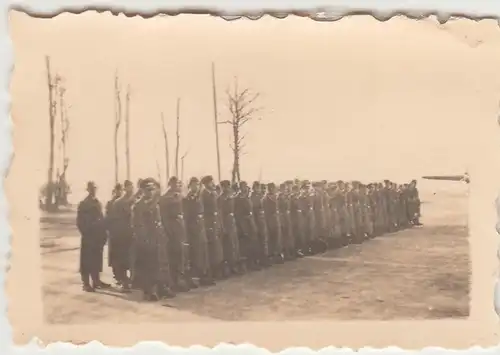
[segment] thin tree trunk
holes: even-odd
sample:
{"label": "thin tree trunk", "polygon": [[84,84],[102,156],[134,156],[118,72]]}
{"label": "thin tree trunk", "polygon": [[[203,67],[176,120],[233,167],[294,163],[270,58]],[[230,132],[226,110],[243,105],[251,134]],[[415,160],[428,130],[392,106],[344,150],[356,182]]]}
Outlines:
{"label": "thin tree trunk", "polygon": [[50,59],[47,55],[45,58],[46,63],[47,79],[48,86],[49,114],[50,140],[49,165],[47,175],[47,192],[45,198],[45,202],[46,208],[50,210],[53,204],[53,191],[54,193],[53,184],[54,156],[55,142],[55,104],[53,99],[53,95],[54,83],[53,83],[50,65]]}
{"label": "thin tree trunk", "polygon": [[216,143],[217,163],[218,180],[220,183],[221,177],[221,169],[220,156],[219,133],[218,128],[219,122],[218,122],[217,99],[216,87],[215,76],[215,66],[213,62],[212,65],[212,80],[213,96],[214,118],[214,123]]}
{"label": "thin tree trunk", "polygon": [[181,181],[185,182],[184,181],[184,157],[182,157],[181,160]]}
{"label": "thin tree trunk", "polygon": [[160,192],[161,190],[161,183],[162,185],[161,180],[162,182],[161,170],[160,168],[158,159],[156,159],[156,163],[157,175],[158,182],[160,185]]}
{"label": "thin tree trunk", "polygon": [[180,138],[180,98],[178,98],[177,101],[176,120],[177,124],[176,131],[176,142],[175,171],[175,176],[179,178],[179,169],[178,171],[179,165],[179,158]]}
{"label": "thin tree trunk", "polygon": [[168,186],[168,181],[170,177],[170,165],[169,152],[168,137],[165,123],[164,119],[164,115],[162,111],[161,116],[162,125],[164,140],[165,150],[166,170],[166,181]]}
{"label": "thin tree trunk", "polygon": [[125,114],[125,119],[126,141],[126,172],[127,180],[131,179],[130,153],[130,134],[129,130],[130,118],[130,86],[127,87]]}
{"label": "thin tree trunk", "polygon": [[119,169],[118,146],[118,134],[119,128],[121,121],[121,103],[119,85],[118,80],[118,76],[116,73],[115,80],[115,99],[116,107],[115,118],[114,141],[114,152],[115,158],[114,156],[115,164],[115,184],[117,184],[119,180]]}
{"label": "thin tree trunk", "polygon": [[239,139],[239,126],[235,124],[233,126],[233,163],[232,178],[232,182],[233,184],[240,181],[239,164],[239,156],[240,152]]}

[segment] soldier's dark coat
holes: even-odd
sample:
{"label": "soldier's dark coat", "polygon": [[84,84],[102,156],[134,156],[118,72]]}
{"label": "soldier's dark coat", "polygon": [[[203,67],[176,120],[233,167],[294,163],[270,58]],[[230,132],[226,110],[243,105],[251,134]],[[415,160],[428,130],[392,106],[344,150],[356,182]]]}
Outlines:
{"label": "soldier's dark coat", "polygon": [[184,218],[183,213],[183,197],[181,193],[173,189],[169,189],[165,194],[161,196],[159,206],[160,204],[161,219],[167,236],[168,244],[170,269],[175,279],[187,274],[189,270],[189,246],[187,238]]}
{"label": "soldier's dark coat", "polygon": [[249,195],[241,192],[234,198],[235,216],[237,229],[240,242],[240,254],[248,259],[254,260],[258,257],[259,251],[259,244],[257,228],[254,218],[253,211],[253,205]]}
{"label": "soldier's dark coat", "polygon": [[292,234],[294,239],[294,243],[297,248],[301,249],[305,247],[305,236],[304,223],[300,200],[300,192],[293,192],[290,197],[290,208],[291,224]]}
{"label": "soldier's dark coat", "polygon": [[204,214],[204,207],[199,193],[190,191],[186,196],[183,203],[186,229],[188,238],[190,254],[189,252],[190,262],[193,268],[193,269],[202,274],[206,273],[210,266],[207,237],[205,229]]}
{"label": "soldier's dark coat", "polygon": [[331,233],[331,237],[335,239],[339,239],[343,233],[342,232],[343,214],[342,216],[343,200],[343,196],[339,190],[335,190],[330,193],[329,205]]}
{"label": "soldier's dark coat", "polygon": [[263,200],[263,205],[268,233],[269,237],[269,248],[270,254],[274,255],[281,254],[283,250],[282,243],[281,226],[278,213],[278,203],[276,194],[272,193],[267,193]]}
{"label": "soldier's dark coat", "polygon": [[282,239],[283,249],[290,251],[295,248],[295,239],[293,234],[292,225],[290,206],[291,202],[290,197],[287,193],[280,193],[278,196],[278,207]]}
{"label": "soldier's dark coat", "polygon": [[218,206],[220,213],[222,242],[223,246],[224,260],[231,264],[237,263],[240,260],[239,243],[234,215],[234,197],[229,193],[223,193],[218,198]]}
{"label": "soldier's dark coat", "polygon": [[320,238],[323,239],[327,236],[326,221],[324,212],[323,197],[321,191],[315,191],[312,196],[312,203],[315,217],[315,221],[314,238],[316,239]]}
{"label": "soldier's dark coat", "polygon": [[100,201],[95,197],[87,196],[84,200],[79,203],[77,211],[77,227],[81,235],[80,262],[79,268],[81,273],[95,274],[101,272],[103,267],[103,248],[107,239],[107,234],[105,221]]}
{"label": "soldier's dark coat", "polygon": [[222,243],[220,235],[220,224],[217,203],[217,195],[216,191],[211,191],[204,187],[201,191],[200,195],[204,210],[203,212],[205,228],[208,244],[208,250],[211,267],[219,266],[223,261],[223,252]]}
{"label": "soldier's dark coat", "polygon": [[117,252],[114,244],[114,241],[119,234],[117,229],[116,216],[116,209],[114,208],[115,202],[120,198],[115,196],[110,200],[106,203],[105,214],[106,228],[108,232],[108,266],[113,266],[113,260],[116,256]]}
{"label": "soldier's dark coat", "polygon": [[134,201],[134,195],[129,196],[125,195],[113,202],[112,223],[113,225],[110,232],[110,246],[107,247],[110,249],[109,260],[110,266],[118,267],[124,270],[130,270],[130,257],[133,233],[132,226],[132,208]]}
{"label": "soldier's dark coat", "polygon": [[254,219],[257,229],[259,241],[260,251],[260,257],[263,258],[269,256],[269,237],[263,205],[263,198],[261,194],[253,190],[250,197],[252,202]]}
{"label": "soldier's dark coat", "polygon": [[170,278],[168,255],[168,247],[167,238],[161,220],[160,210],[157,198],[144,198],[136,204],[133,212],[135,247],[137,248],[136,261],[136,271],[140,286],[147,292],[154,285],[168,285]]}
{"label": "soldier's dark coat", "polygon": [[300,200],[304,223],[304,232],[305,240],[306,244],[311,242],[315,240],[316,230],[316,225],[315,216],[313,208],[312,198],[311,194],[307,191],[303,191],[300,195]]}

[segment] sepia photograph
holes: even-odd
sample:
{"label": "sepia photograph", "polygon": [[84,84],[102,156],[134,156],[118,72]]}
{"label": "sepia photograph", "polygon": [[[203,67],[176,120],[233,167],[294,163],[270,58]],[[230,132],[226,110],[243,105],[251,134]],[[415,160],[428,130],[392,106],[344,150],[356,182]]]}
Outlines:
{"label": "sepia photograph", "polygon": [[[77,324],[93,322],[177,321],[373,320],[464,318],[469,316],[470,265],[468,235],[468,165],[465,141],[470,121],[463,119],[456,98],[467,97],[469,77],[453,75],[461,71],[467,56],[444,62],[443,55],[459,50],[454,42],[431,47],[424,41],[408,43],[413,36],[435,36],[432,23],[394,19],[404,27],[404,35],[373,19],[365,19],[363,27],[348,19],[333,23],[303,22],[301,26],[278,20],[231,21],[205,16],[157,17],[149,19],[104,13],[63,14],[51,19],[36,19],[21,13],[10,14],[14,37],[36,32],[36,41],[15,43],[14,119],[29,119],[39,141],[39,157],[46,172],[39,179],[40,245],[44,318],[47,323]],[[187,26],[196,17],[197,27]]]}
{"label": "sepia photograph", "polygon": [[[28,322],[28,314],[39,314],[40,327],[16,330],[33,336],[56,328],[50,340],[97,330],[91,339],[114,336],[110,330],[127,323],[131,341],[151,339],[145,324],[168,324],[178,327],[200,324],[202,336],[230,325],[234,331],[248,322],[262,322],[261,331],[272,332],[271,324],[324,324],[338,322],[363,345],[374,345],[353,334],[369,333],[375,339],[377,324],[421,324],[422,331],[405,332],[406,345],[418,336],[424,346],[445,324],[476,327],[488,318],[481,318],[494,286],[486,285],[492,271],[494,223],[484,223],[494,215],[495,197],[488,189],[500,175],[479,160],[496,159],[486,151],[497,148],[498,112],[500,93],[500,34],[497,27],[456,20],[442,24],[431,18],[413,20],[399,15],[384,23],[368,15],[349,16],[337,21],[321,22],[299,17],[226,20],[216,16],[193,14],[145,17],[94,11],[43,18],[13,10],[8,16],[14,59],[11,85],[14,156],[7,189],[12,210],[13,266],[9,276],[13,324]],[[370,322],[365,328],[345,321]],[[490,246],[477,245],[479,234]],[[322,325],[316,328],[322,335],[330,327]]]}

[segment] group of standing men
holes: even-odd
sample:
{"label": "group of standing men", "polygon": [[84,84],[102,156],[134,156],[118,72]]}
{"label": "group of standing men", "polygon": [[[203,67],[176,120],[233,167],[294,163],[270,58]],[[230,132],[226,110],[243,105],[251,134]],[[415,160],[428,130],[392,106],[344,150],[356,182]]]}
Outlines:
{"label": "group of standing men", "polygon": [[100,280],[99,275],[102,270],[104,245],[108,242],[108,260],[117,283],[126,292],[133,288],[142,289],[145,299],[152,301],[171,297],[196,287],[213,285],[216,281],[252,270],[257,270],[298,258],[323,252],[329,248],[336,248],[419,224],[420,202],[415,180],[408,184],[399,185],[387,180],[382,183],[363,184],[359,182],[331,182],[287,181],[277,186],[273,183],[263,184],[256,181],[250,187],[244,180],[235,185],[226,180],[216,185],[211,175],[200,179],[192,177],[184,194],[181,181],[174,177],[170,178],[167,191],[162,195],[159,183],[152,178],[139,180],[136,192],[131,181],[115,185],[112,199],[107,203],[104,213],[96,194],[96,186],[92,181],[87,184],[88,195],[78,206],[77,225],[82,235],[80,269],[84,290],[89,292],[111,286]]}

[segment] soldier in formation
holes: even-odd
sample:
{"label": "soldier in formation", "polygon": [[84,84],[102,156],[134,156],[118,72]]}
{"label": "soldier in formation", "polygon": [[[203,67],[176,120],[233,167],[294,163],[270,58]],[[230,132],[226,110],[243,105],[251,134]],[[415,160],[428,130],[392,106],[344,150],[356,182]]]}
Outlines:
{"label": "soldier in formation", "polygon": [[151,178],[139,180],[136,193],[131,181],[125,181],[123,190],[121,184],[115,187],[112,198],[106,206],[106,218],[95,195],[96,187],[91,181],[88,185],[89,196],[79,204],[77,222],[82,238],[80,266],[84,290],[89,291],[110,286],[100,281],[99,274],[102,270],[102,253],[104,245],[109,238],[109,262],[118,285],[126,291],[133,287],[142,290],[146,300],[156,300],[175,296],[179,292],[186,292],[194,288],[213,285],[219,280],[321,252],[353,243],[361,243],[368,239],[420,224],[420,202],[415,179],[407,184],[397,184],[389,180],[367,184],[357,181],[347,182],[309,181],[289,180],[278,185],[256,181],[249,185],[245,180],[235,184],[225,180],[216,185],[212,176],[190,178],[185,194],[177,177],[170,178],[167,191],[161,196],[159,183]]}

